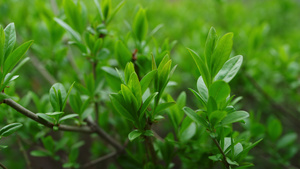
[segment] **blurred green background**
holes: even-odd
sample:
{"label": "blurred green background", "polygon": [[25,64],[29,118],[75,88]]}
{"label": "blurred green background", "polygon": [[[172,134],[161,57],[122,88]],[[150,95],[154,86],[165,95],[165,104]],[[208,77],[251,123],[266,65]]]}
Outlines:
{"label": "blurred green background", "polygon": [[[243,98],[237,106],[252,113],[248,122],[243,126],[252,138],[265,138],[252,152],[255,168],[300,168],[299,140],[297,136],[300,130],[300,24],[299,20],[300,14],[300,1],[296,0],[169,0],[128,0],[109,26],[109,30],[113,31],[111,49],[116,37],[125,37],[131,29],[126,25],[131,24],[140,5],[147,10],[148,23],[150,30],[160,24],[164,25],[155,36],[158,43],[162,45],[167,37],[169,42],[178,41],[171,52],[171,57],[178,67],[172,79],[177,85],[169,89],[173,96],[177,97],[182,90],[187,92],[187,106],[196,107],[198,103],[194,102],[194,97],[188,88],[196,88],[195,84],[199,74],[195,65],[186,48],[188,47],[202,54],[207,34],[211,26],[215,27],[220,36],[229,31],[234,33],[233,55],[239,54],[244,56],[244,62],[240,71],[234,80],[230,83],[232,92]],[[62,2],[58,0],[0,0],[0,24],[4,26],[13,21],[16,26],[18,42],[22,42],[33,39],[35,43],[26,55],[38,58],[44,67],[61,82],[71,84],[74,80],[74,71],[70,68],[68,60],[63,57],[67,55],[81,55],[77,50],[68,50],[67,40],[61,27],[49,29],[46,22],[55,16],[60,16],[59,8]],[[20,77],[11,90],[15,89],[16,93],[21,97],[31,90],[41,96],[49,91],[51,86],[35,68],[33,64],[27,63],[20,73]],[[23,158],[18,152],[17,147],[12,144],[10,150],[0,150],[0,158],[15,168],[20,168],[24,162]],[[88,20],[93,20],[97,12],[92,0],[83,1],[88,11]],[[283,127],[279,138],[273,138],[270,134],[274,128],[271,125],[279,120],[275,127]],[[110,66],[115,57],[112,52],[102,64]],[[5,112],[1,112],[1,124],[5,117]],[[164,130],[168,131],[170,127],[166,124]],[[85,64],[79,65],[80,68],[85,68]],[[4,140],[5,144],[9,144],[9,140]],[[240,131],[241,126],[234,126]],[[115,0],[113,4],[120,3]],[[14,164],[17,160],[19,164]]]}

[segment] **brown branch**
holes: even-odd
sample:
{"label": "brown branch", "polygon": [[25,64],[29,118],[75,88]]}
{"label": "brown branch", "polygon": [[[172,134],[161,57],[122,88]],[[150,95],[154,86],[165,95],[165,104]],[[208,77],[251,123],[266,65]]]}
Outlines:
{"label": "brown branch", "polygon": [[0,167],[3,169],[7,169],[4,165],[0,163]]}
{"label": "brown branch", "polygon": [[[96,123],[98,123],[99,115],[99,105],[96,98],[94,96],[94,105],[95,115],[95,119]],[[97,73],[96,69],[97,65],[97,62],[94,60],[92,63],[92,71],[94,80],[96,83]]]}
{"label": "brown branch", "polygon": [[[96,133],[108,143],[114,147],[117,151],[117,152],[121,152],[124,148],[123,146],[111,137],[101,128],[96,124],[89,118],[85,120],[88,124],[89,127],[84,126],[84,127],[71,126],[67,125],[59,125],[59,130],[65,131],[69,131],[85,133]],[[27,109],[22,106],[14,101],[10,99],[4,99],[3,102],[22,114],[41,124],[50,128],[53,128],[54,125],[51,123],[44,120],[40,118],[34,113]]]}
{"label": "brown branch", "polygon": [[31,54],[30,58],[31,58],[32,63],[34,66],[42,75],[50,84],[53,84],[57,82],[57,80],[45,69],[43,65],[38,59],[38,58]]}
{"label": "brown branch", "polygon": [[117,153],[115,150],[114,152],[112,152],[97,159],[89,162],[83,165],[82,164],[82,168],[86,169],[94,166],[104,161],[114,157],[118,154]]}
{"label": "brown branch", "polygon": [[[296,110],[289,110],[274,101],[271,96],[268,95],[263,89],[256,81],[253,77],[246,73],[243,73],[244,75],[248,80],[254,87],[258,92],[259,93],[269,102],[276,111],[273,111],[275,115],[279,118],[285,117],[286,119],[286,116],[282,116],[282,114],[282,113],[289,116],[290,116],[290,119],[292,119],[295,126],[298,127],[298,125],[300,121],[299,117],[292,113],[290,112],[295,112],[300,113]],[[283,112],[281,113],[277,113],[279,112],[277,111]]]}
{"label": "brown branch", "polygon": [[153,130],[152,130],[155,138],[162,142],[166,141],[158,134],[158,133]]}
{"label": "brown branch", "polygon": [[118,142],[109,135],[101,128],[95,123],[93,121],[91,118],[92,117],[88,117],[85,121],[86,121],[88,125],[93,131],[94,132],[98,134],[102,139],[114,147],[117,151],[118,152],[120,152],[124,150],[124,147]]}
{"label": "brown branch", "polygon": [[225,153],[223,151],[221,147],[215,138],[212,138],[212,139],[218,148],[223,157],[223,162],[226,168],[229,169],[230,169],[230,164],[227,162]]}
{"label": "brown branch", "polygon": [[[158,164],[157,155],[154,148],[152,137],[148,136],[145,136],[145,145],[147,150],[148,148],[148,150],[150,154],[149,154],[151,157],[153,164],[156,165]],[[149,120],[151,119],[147,119],[147,123],[145,129],[147,130],[151,130],[151,124]]]}
{"label": "brown branch", "polygon": [[[38,117],[36,114],[29,110],[25,108],[11,99],[4,99],[3,102],[4,103],[8,105],[14,109],[18,112],[24,115],[41,124],[42,124],[47,127],[52,128],[53,128],[54,125],[53,124]],[[81,127],[66,125],[60,125],[58,126],[59,130],[65,131],[69,131],[85,133],[92,133],[93,131],[88,127]]]}
{"label": "brown branch", "polygon": [[26,152],[22,143],[22,141],[19,135],[17,135],[17,140],[20,150],[22,153],[24,157],[27,167],[27,169],[32,169],[31,163],[28,156],[27,152]]}

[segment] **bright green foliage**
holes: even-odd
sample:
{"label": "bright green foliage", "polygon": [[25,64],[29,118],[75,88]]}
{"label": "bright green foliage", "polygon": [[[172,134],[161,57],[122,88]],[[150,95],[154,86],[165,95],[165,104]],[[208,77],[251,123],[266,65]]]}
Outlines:
{"label": "bright green foliage", "polygon": [[[17,74],[16,76],[16,71],[24,64],[30,59],[26,58],[22,61],[21,61],[26,52],[29,48],[32,45],[33,41],[29,41],[24,43],[14,50],[13,51],[16,41],[16,35],[14,23],[10,23],[4,30],[1,25],[0,28],[0,66],[1,70],[0,75],[1,82],[0,91],[3,91],[6,87],[9,82],[15,80],[18,76]],[[13,67],[15,69],[12,71]]]}
{"label": "bright green foliage", "polygon": [[[0,120],[9,125],[0,129],[3,144],[0,148],[5,157],[0,162],[8,168],[31,168],[43,168],[45,163],[49,168],[142,168],[146,169],[199,168],[207,169],[220,168],[232,169],[253,168],[298,168],[299,145],[298,128],[300,72],[299,51],[299,24],[296,16],[300,16],[299,5],[295,0],[275,0],[265,1],[263,6],[260,1],[217,0],[213,1],[159,1],[65,0],[61,1],[9,0],[0,2],[0,90]],[[28,49],[29,58],[24,57]],[[43,157],[43,165],[38,157]],[[4,138],[14,132],[18,133]],[[25,65],[30,57],[31,61]]]}
{"label": "bright green foliage", "polygon": [[[227,83],[235,76],[241,65],[242,59],[241,55],[228,59],[231,52],[233,33],[225,34],[218,42],[215,29],[211,28],[206,41],[205,50],[205,59],[201,58],[197,53],[188,48],[202,76],[199,77],[197,84],[198,92],[192,89],[191,90],[198,100],[202,103],[204,110],[200,115],[195,112],[191,109],[187,107],[183,108],[184,112],[194,121],[198,124],[206,128],[209,134],[216,144],[216,146],[224,145],[223,149],[219,149],[219,153],[208,158],[214,161],[223,161],[224,165],[235,166],[239,166],[242,159],[235,161],[239,154],[244,151],[243,146],[240,142],[234,142],[232,137],[227,137],[224,133],[224,128],[228,128],[228,125],[237,122],[241,121],[249,117],[248,112],[232,110],[231,106],[230,87]],[[227,157],[222,157],[224,153]],[[226,158],[226,161],[223,159]]]}
{"label": "bright green foliage", "polygon": [[1,128],[0,131],[0,138],[2,137],[6,137],[12,134],[24,125],[20,124],[21,123],[13,123],[8,125],[7,125]]}
{"label": "bright green foliage", "polygon": [[146,16],[146,12],[144,8],[143,10],[141,7],[136,15],[133,22],[133,32],[136,37],[140,42],[144,40],[145,40],[148,30],[148,24]]}
{"label": "bright green foliage", "polygon": [[[156,66],[152,66],[154,69],[143,77],[141,81],[139,79],[135,70],[133,63],[129,62],[126,66],[124,72],[124,84],[121,84],[121,89],[118,93],[109,95],[114,106],[118,112],[128,120],[132,121],[134,125],[138,129],[131,132],[128,136],[129,140],[133,140],[142,135],[146,135],[147,128],[146,127],[148,122],[153,123],[160,119],[161,119],[159,113],[172,106],[176,103],[174,102],[169,102],[159,103],[160,99],[167,84],[172,74],[171,69],[171,60],[166,56],[161,62],[157,69]],[[154,84],[154,90],[155,92],[150,95],[143,101],[142,96],[152,81]],[[151,104],[152,109],[148,110]],[[151,103],[154,101],[153,106]]]}
{"label": "bright green foliage", "polygon": [[[75,82],[70,86],[70,87],[67,93],[63,85],[59,83],[54,84],[51,88],[49,92],[49,99],[52,106],[54,112],[42,113],[37,113],[38,117],[49,122],[55,125],[57,125],[61,123],[63,121],[74,118],[78,116],[78,114],[70,114],[63,116],[65,107],[67,103],[67,101],[72,89]],[[80,115],[82,115],[82,112],[79,112]]]}
{"label": "bright green foliage", "polygon": [[132,55],[128,49],[129,48],[126,48],[122,41],[117,41],[116,46],[115,44],[115,48],[116,54],[115,55],[117,60],[119,63],[119,65],[123,67],[124,69],[126,65],[126,64],[132,60],[132,56],[130,55]]}

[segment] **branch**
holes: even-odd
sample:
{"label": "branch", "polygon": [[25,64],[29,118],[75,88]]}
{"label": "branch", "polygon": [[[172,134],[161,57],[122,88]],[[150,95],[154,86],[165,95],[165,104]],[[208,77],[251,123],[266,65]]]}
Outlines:
{"label": "branch", "polygon": [[31,163],[29,159],[26,151],[22,143],[21,139],[19,135],[17,135],[17,140],[20,150],[22,153],[24,157],[25,161],[27,165],[27,169],[32,169]]}
{"label": "branch", "polygon": [[[22,114],[43,125],[50,128],[53,128],[54,125],[53,124],[38,117],[36,114],[25,108],[11,99],[4,99],[3,102]],[[85,133],[92,133],[93,131],[88,127],[81,127],[65,125],[60,125],[58,126],[59,130],[65,131],[69,131]]]}
{"label": "branch", "polygon": [[215,138],[212,138],[212,139],[218,148],[220,152],[223,156],[223,162],[226,168],[229,169],[230,169],[230,164],[227,162],[225,153],[223,151],[221,147]]}
{"label": "branch", "polygon": [[94,132],[96,133],[108,143],[112,145],[117,151],[118,152],[120,152],[124,150],[124,147],[118,142],[109,135],[101,128],[95,123],[93,121],[89,116],[85,121],[86,121],[88,125],[93,131]]}
{"label": "branch", "polygon": [[299,121],[300,123],[299,117],[292,113],[290,112],[295,112],[300,113],[296,110],[289,110],[274,101],[272,97],[267,94],[263,89],[256,81],[253,77],[246,73],[244,73],[244,75],[248,80],[254,87],[258,92],[259,93],[269,102],[276,111],[273,111],[275,115],[279,118],[285,117],[287,116],[282,116],[282,114],[277,112],[279,111],[278,110],[284,114],[290,116],[289,120],[291,119],[296,127],[298,127]]}
{"label": "branch", "polygon": [[117,155],[117,152],[115,151],[111,153],[101,157],[95,160],[89,162],[83,165],[82,168],[87,169],[85,168],[89,168],[95,166],[95,165],[100,163],[111,158],[112,158]]}
{"label": "branch", "polygon": [[3,169],[7,169],[4,165],[0,163],[0,167]]}
{"label": "branch", "polygon": [[57,82],[57,80],[45,69],[43,65],[38,59],[38,58],[33,55],[30,56],[33,66],[34,64],[34,66],[43,76],[50,84],[53,84]]}

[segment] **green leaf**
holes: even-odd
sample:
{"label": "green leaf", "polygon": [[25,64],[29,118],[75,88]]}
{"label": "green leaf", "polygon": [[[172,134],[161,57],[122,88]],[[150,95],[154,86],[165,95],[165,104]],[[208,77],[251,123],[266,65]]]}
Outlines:
{"label": "green leaf", "polygon": [[199,115],[194,111],[188,107],[184,107],[183,110],[187,115],[188,116],[195,122],[198,124],[203,126],[207,128],[208,126],[208,124],[206,120]]}
{"label": "green leaf", "polygon": [[216,30],[212,27],[211,27],[206,40],[205,49],[205,54],[206,62],[209,68],[210,68],[211,64],[211,57],[214,51],[218,38],[217,33],[216,35]]}
{"label": "green leaf", "polygon": [[132,113],[137,113],[137,112],[139,109],[140,105],[139,105],[137,100],[135,96],[134,96],[132,92],[128,87],[123,84],[121,86],[121,91],[126,105],[129,105],[126,107],[130,107]]}
{"label": "green leaf", "polygon": [[157,88],[159,93],[159,97],[157,98],[160,98],[169,80],[169,78],[171,66],[172,61],[170,59],[163,67],[160,72],[160,69],[158,69],[158,74],[157,72],[158,77]]}
{"label": "green leaf", "polygon": [[67,30],[74,39],[75,40],[78,42],[82,41],[81,40],[81,37],[79,33],[77,32],[66,23],[60,19],[58,18],[54,18],[55,21],[66,30]]}
{"label": "green leaf", "polygon": [[78,117],[78,114],[68,114],[70,115],[63,116],[63,117],[59,119],[59,123],[68,119],[75,118],[73,117]]}
{"label": "green leaf", "polygon": [[230,165],[234,165],[239,166],[239,165],[236,161],[232,161],[230,158],[226,157],[226,160]]}
{"label": "green leaf", "polygon": [[97,8],[101,21],[104,21],[104,17],[103,14],[102,9],[98,1],[99,0],[94,0],[94,2]]}
{"label": "green leaf", "polygon": [[[5,149],[9,146],[1,145],[0,146],[0,150]],[[0,137],[0,139],[1,139],[1,138]]]}
{"label": "green leaf", "polygon": [[146,130],[144,133],[145,136],[152,137],[154,136],[154,134],[152,130]]}
{"label": "green leaf", "polygon": [[122,41],[120,41],[120,40],[116,42],[115,47],[115,55],[116,59],[121,67],[124,68],[125,68],[126,64],[132,60],[132,55],[129,49],[124,45]]}
{"label": "green leaf", "polygon": [[103,0],[102,3],[101,7],[102,5],[102,9],[104,20],[106,20],[107,19],[110,13],[111,7],[111,0]]}
{"label": "green leaf", "polygon": [[199,94],[205,103],[208,101],[208,90],[203,80],[202,76],[200,76],[197,81],[197,87]]}
{"label": "green leaf", "polygon": [[211,77],[214,78],[215,76],[223,66],[224,64],[228,59],[230,55],[232,48],[233,43],[232,39],[233,37],[233,33],[227,33],[219,40],[213,54],[211,58],[211,67],[210,71],[211,73]]}
{"label": "green leaf", "polygon": [[219,110],[212,112],[209,116],[210,124],[211,122],[212,126],[214,126],[222,120],[224,119],[227,114],[227,112],[225,111],[217,111]]}
{"label": "green leaf", "polygon": [[157,70],[152,70],[152,71],[148,73],[142,78],[140,82],[141,86],[142,94],[144,93],[149,86],[152,80],[155,76],[157,72]]}
{"label": "green leaf", "polygon": [[8,125],[7,125],[0,129],[0,136],[6,137],[12,134],[24,125],[20,123],[13,123]]}
{"label": "green leaf", "polygon": [[234,123],[239,121],[244,120],[244,119],[249,117],[249,114],[245,111],[236,111],[234,112],[229,114],[223,119],[221,123],[224,125]]}
{"label": "green leaf", "polygon": [[26,42],[21,45],[12,52],[7,58],[4,62],[3,75],[5,75],[12,70],[15,66],[22,58],[31,45],[32,45],[33,41],[30,41]]}
{"label": "green leaf", "polygon": [[128,85],[130,77],[133,72],[135,72],[134,66],[132,62],[129,62],[128,64],[127,62],[124,72],[126,85],[127,83]]}
{"label": "green leaf", "polygon": [[148,30],[148,24],[146,16],[146,12],[145,10],[141,8],[137,13],[134,19],[132,29],[133,27],[133,32],[136,37],[140,42],[144,40],[145,40]]}
{"label": "green leaf", "polygon": [[188,127],[184,128],[185,129],[180,129],[179,136],[181,142],[185,142],[191,139],[196,133],[197,126],[195,126],[197,125],[193,122],[189,124]]}
{"label": "green leaf", "polygon": [[[84,33],[83,32],[86,28],[86,11],[85,7],[82,2],[81,4],[80,2],[76,3],[72,0],[64,0],[63,3],[64,13],[66,17],[67,21],[73,29],[74,29],[80,34]],[[68,31],[70,31],[69,30],[65,28],[62,24],[59,23],[60,25]]]}
{"label": "green leaf", "polygon": [[9,56],[13,49],[15,45],[16,41],[16,36],[15,27],[14,23],[10,23],[9,26],[8,24],[4,30],[5,34],[5,38],[4,51],[2,52],[5,52],[3,56],[4,56],[4,60],[2,61],[5,61],[8,56]]}
{"label": "green leaf", "polygon": [[94,77],[92,73],[89,74],[84,76],[84,80],[86,85],[86,87],[89,92],[89,96],[93,97],[95,93],[95,81]]}
{"label": "green leaf", "polygon": [[2,91],[7,85],[15,75],[18,70],[28,61],[31,60],[27,57],[21,61],[11,72],[12,73],[6,74],[9,76],[6,76],[4,81],[2,85],[0,90]]}
{"label": "green leaf", "polygon": [[114,9],[109,16],[106,21],[106,25],[108,25],[117,12],[124,6],[125,2],[125,0],[124,0],[120,2]]}
{"label": "green leaf", "polygon": [[69,99],[69,102],[71,107],[74,111],[75,112],[79,114],[81,114],[81,111],[80,110],[82,106],[82,101],[80,96],[78,92],[75,93],[77,94],[72,94]]}
{"label": "green leaf", "polygon": [[289,133],[285,135],[279,139],[277,143],[276,148],[279,149],[286,147],[293,144],[297,139],[297,137],[298,137],[296,133]]}
{"label": "green leaf", "polygon": [[238,156],[243,150],[243,147],[241,143],[237,143],[234,147],[234,157]]}
{"label": "green leaf", "polygon": [[207,100],[206,102],[204,98],[202,98],[202,97],[199,93],[194,90],[190,88],[189,89],[195,96],[203,105],[206,105],[207,104]]}
{"label": "green leaf", "polygon": [[53,154],[55,149],[55,143],[52,137],[53,136],[48,135],[50,136],[44,137],[41,139],[46,150],[47,150]]}
{"label": "green leaf", "polygon": [[211,79],[209,71],[207,65],[204,60],[200,57],[199,56],[196,52],[191,49],[187,48],[193,58],[193,59],[196,64],[199,71],[203,78],[203,80],[206,86],[209,87],[211,83]]}
{"label": "green leaf", "polygon": [[120,90],[121,82],[121,81],[118,74],[115,69],[114,69],[110,67],[102,67],[101,69],[106,72],[105,76],[105,80],[107,81],[109,87],[114,91],[118,91]]}
{"label": "green leaf", "polygon": [[225,82],[220,80],[221,81],[217,81],[213,83],[209,89],[209,96],[213,97],[218,104],[223,101],[227,99],[226,98],[230,95],[230,89],[229,85]]}
{"label": "green leaf", "polygon": [[50,88],[49,92],[50,102],[54,110],[54,111],[61,112],[63,107],[62,99],[63,100],[65,100],[67,94],[66,93],[64,86],[60,83],[56,83]]}
{"label": "green leaf", "polygon": [[[158,72],[161,72],[163,68],[170,59],[168,54],[166,54],[163,58],[159,64],[158,68],[157,69]],[[154,64],[153,67],[153,69],[156,65],[156,62],[155,64],[153,63]],[[154,56],[153,59],[155,62]]]}
{"label": "green leaf", "polygon": [[130,132],[128,136],[129,140],[132,141],[138,137],[142,135],[142,132],[138,130],[133,130],[135,131]]}
{"label": "green leaf", "polygon": [[239,70],[242,64],[243,60],[243,56],[239,55],[234,57],[233,57],[226,62],[225,63],[222,68],[215,77],[214,79],[215,81],[219,80],[223,80],[228,83],[233,79]]}
{"label": "green leaf", "polygon": [[72,162],[68,162],[63,164],[63,168],[71,168],[75,166],[76,165]]}
{"label": "green leaf", "polygon": [[43,113],[37,113],[36,115],[41,119],[42,119],[53,124],[55,123],[55,120],[51,117]]}
{"label": "green leaf", "polygon": [[207,104],[206,108],[207,106],[207,113],[209,114],[217,110],[218,110],[218,106],[214,98],[213,97],[209,97]]}
{"label": "green leaf", "polygon": [[274,141],[279,138],[282,133],[282,125],[280,121],[276,118],[272,117],[274,118],[270,118],[268,121],[267,126],[267,130],[268,134],[273,141]]}
{"label": "green leaf", "polygon": [[176,104],[175,102],[165,102],[167,103],[162,103],[157,106],[155,111],[155,115],[156,114],[172,106]]}
{"label": "green leaf", "polygon": [[48,151],[42,150],[34,150],[30,152],[30,155],[33,156],[38,157],[42,157],[51,156],[51,155]]}
{"label": "green leaf", "polygon": [[251,163],[247,163],[243,165],[236,168],[234,169],[243,169],[255,166]]}
{"label": "green leaf", "polygon": [[248,152],[259,143],[263,140],[261,139],[255,142],[256,143],[251,144],[245,148],[244,149],[242,152],[237,155],[236,160],[239,161],[243,159],[243,158],[247,156]]}
{"label": "green leaf", "polygon": [[158,121],[164,119],[165,119],[165,117],[161,115],[155,115],[154,119],[153,117],[154,120],[152,121]]}
{"label": "green leaf", "polygon": [[136,72],[132,72],[134,73],[131,73],[128,84],[128,86],[134,95],[137,101],[138,105],[138,107],[140,107],[142,103],[142,92],[141,85],[140,83],[137,75]]}
{"label": "green leaf", "polygon": [[113,105],[119,113],[127,119],[133,122],[135,122],[135,119],[133,115],[132,117],[132,114],[128,112],[126,108],[122,105],[125,104],[122,95],[116,94],[111,94],[110,97],[111,100]]}
{"label": "green leaf", "polygon": [[5,56],[4,58],[5,54],[5,33],[2,26],[0,24],[0,65],[2,68],[5,58],[4,60]]}
{"label": "green leaf", "polygon": [[47,112],[49,113],[45,113],[46,115],[51,116],[61,115],[65,113],[63,112]]}
{"label": "green leaf", "polygon": [[182,91],[178,97],[176,101],[176,103],[179,109],[182,109],[186,104],[186,96],[187,98],[185,91]]}
{"label": "green leaf", "polygon": [[73,82],[69,89],[67,94],[65,98],[64,99],[62,107],[62,111],[63,111],[66,105],[67,101],[68,98],[75,83],[76,82]]}
{"label": "green leaf", "polygon": [[143,104],[140,110],[139,119],[140,122],[143,118],[144,116],[144,114],[146,111],[148,107],[152,101],[156,96],[158,93],[159,92],[156,92],[154,93],[147,98]]}

